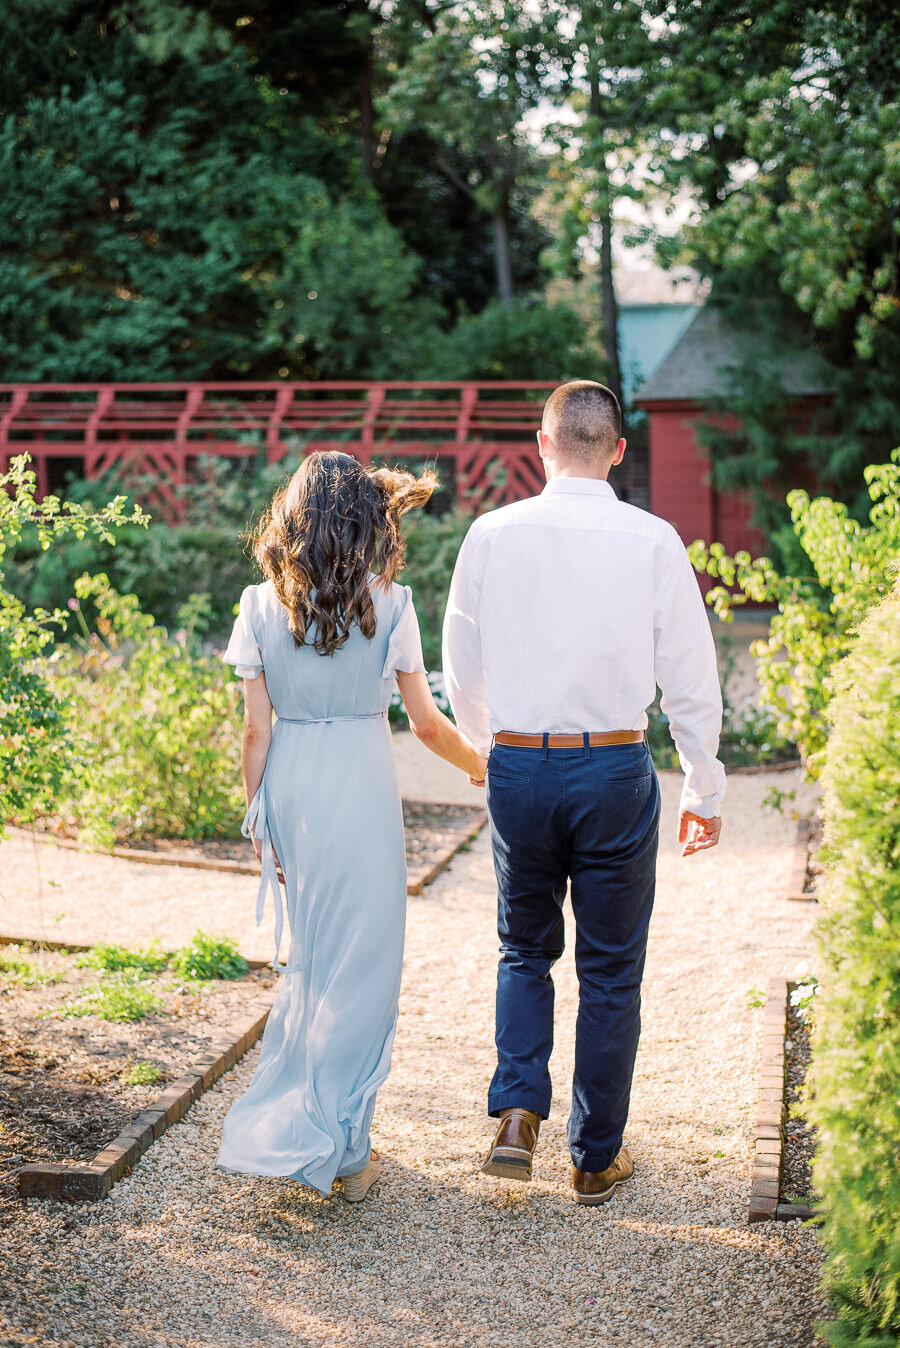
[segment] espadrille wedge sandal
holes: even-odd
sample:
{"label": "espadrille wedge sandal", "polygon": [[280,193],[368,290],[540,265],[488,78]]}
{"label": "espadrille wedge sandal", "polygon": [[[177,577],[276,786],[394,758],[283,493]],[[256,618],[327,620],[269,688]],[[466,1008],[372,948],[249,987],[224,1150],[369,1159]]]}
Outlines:
{"label": "espadrille wedge sandal", "polygon": [[372,1149],[369,1161],[364,1169],[356,1173],[344,1176],[342,1180],[343,1188],[343,1195],[346,1201],[354,1203],[364,1200],[370,1189],[381,1173],[382,1165],[381,1157]]}

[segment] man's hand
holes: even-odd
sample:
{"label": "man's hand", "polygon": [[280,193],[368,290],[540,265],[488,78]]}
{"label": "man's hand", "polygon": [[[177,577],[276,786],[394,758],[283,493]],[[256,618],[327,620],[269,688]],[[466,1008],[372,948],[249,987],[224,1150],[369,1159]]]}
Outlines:
{"label": "man's hand", "polygon": [[683,844],[681,855],[684,857],[715,846],[719,840],[722,822],[720,817],[705,818],[688,811],[681,811],[679,816],[678,841]]}

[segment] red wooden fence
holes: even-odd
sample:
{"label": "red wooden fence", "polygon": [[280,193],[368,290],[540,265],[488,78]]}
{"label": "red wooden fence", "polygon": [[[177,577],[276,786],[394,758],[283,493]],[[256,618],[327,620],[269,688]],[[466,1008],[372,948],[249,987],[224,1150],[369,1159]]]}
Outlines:
{"label": "red wooden fence", "polygon": [[11,456],[27,451],[33,458],[41,493],[58,488],[66,471],[93,479],[114,468],[129,478],[152,477],[150,497],[170,519],[182,514],[179,488],[189,481],[202,456],[252,457],[263,452],[271,463],[327,448],[354,454],[363,462],[412,458],[445,460],[458,502],[478,510],[540,492],[544,479],[535,439],[542,402],[556,382],[438,382],[422,383],[334,381],[301,383],[0,384],[0,464],[5,468]]}

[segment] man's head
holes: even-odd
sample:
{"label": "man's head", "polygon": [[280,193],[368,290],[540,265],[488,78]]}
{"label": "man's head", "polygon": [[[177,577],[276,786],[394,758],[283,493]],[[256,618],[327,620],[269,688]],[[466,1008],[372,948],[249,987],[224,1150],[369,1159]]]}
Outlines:
{"label": "man's head", "polygon": [[626,444],[621,434],[621,410],[617,399],[610,389],[594,381],[578,380],[562,385],[551,394],[544,407],[538,442],[548,478],[559,475],[605,478],[610,468],[622,460]]}

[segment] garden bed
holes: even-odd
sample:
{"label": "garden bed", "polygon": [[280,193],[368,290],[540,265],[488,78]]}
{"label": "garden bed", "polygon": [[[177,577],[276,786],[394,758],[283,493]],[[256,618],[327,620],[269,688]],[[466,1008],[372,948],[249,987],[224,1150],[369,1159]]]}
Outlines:
{"label": "garden bed", "polygon": [[779,1200],[780,1204],[810,1207],[815,1206],[819,1200],[812,1183],[811,1164],[815,1149],[816,1130],[808,1122],[805,1115],[805,1090],[807,1074],[811,1059],[810,1026],[808,1020],[799,1014],[797,1008],[789,1004],[787,1009],[785,1049],[786,1078],[785,1095],[787,1110],[785,1125]]}
{"label": "garden bed", "polygon": [[[88,1161],[206,1050],[211,1040],[239,1018],[273,984],[275,975],[268,971],[253,971],[238,979],[190,982],[168,970],[152,977],[146,985],[160,999],[161,1007],[132,1022],[111,1022],[94,1014],[65,1019],[54,1013],[73,1008],[84,991],[104,981],[96,969],[78,967],[72,954],[3,948],[0,952],[8,971],[0,974],[0,1224],[8,1219],[16,1200],[16,1177],[24,1164],[32,1162],[75,1163]],[[8,967],[15,961],[29,967],[30,973],[10,974]]]}
{"label": "garden bed", "polygon": [[806,1120],[806,1078],[811,1059],[810,1030],[812,1011],[819,983],[812,975],[806,975],[800,983],[771,980],[765,1003],[759,1085],[759,1098],[748,1219],[751,1223],[770,1220],[806,1219],[815,1215],[816,1196],[812,1184],[811,1165],[815,1149],[815,1131]]}
{"label": "garden bed", "polygon": [[805,902],[818,902],[824,878],[824,869],[821,862],[821,851],[823,843],[822,822],[820,816],[816,815],[811,818],[800,817],[797,822],[797,831],[786,897],[791,900]]}
{"label": "garden bed", "polygon": [[[418,894],[487,821],[484,807],[404,801],[403,806],[409,893]],[[259,869],[248,840],[238,837],[201,840],[170,838],[145,838],[111,849],[114,856],[150,864],[175,865],[204,869],[221,869],[237,873],[258,874]],[[46,827],[35,832],[38,840],[81,850],[89,850],[87,846]]]}

